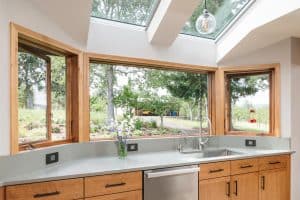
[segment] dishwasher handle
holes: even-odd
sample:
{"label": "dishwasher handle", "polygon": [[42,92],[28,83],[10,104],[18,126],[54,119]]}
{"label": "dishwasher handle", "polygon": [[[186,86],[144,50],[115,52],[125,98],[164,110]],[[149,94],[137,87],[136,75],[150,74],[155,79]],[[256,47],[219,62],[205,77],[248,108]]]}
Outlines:
{"label": "dishwasher handle", "polygon": [[161,171],[155,172],[145,172],[146,179],[147,178],[149,179],[154,178],[163,177],[177,175],[187,174],[199,172],[200,170],[200,168],[198,167],[192,167],[194,168],[190,168],[174,169]]}

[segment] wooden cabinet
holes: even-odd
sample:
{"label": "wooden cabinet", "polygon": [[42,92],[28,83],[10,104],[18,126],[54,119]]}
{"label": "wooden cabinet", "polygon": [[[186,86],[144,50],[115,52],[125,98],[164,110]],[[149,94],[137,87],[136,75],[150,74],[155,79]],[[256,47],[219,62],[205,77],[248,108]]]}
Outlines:
{"label": "wooden cabinet", "polygon": [[231,177],[231,199],[234,200],[258,200],[259,197],[258,184],[259,177],[258,172],[253,172],[255,173],[248,173],[239,175],[235,175]]}
{"label": "wooden cabinet", "polygon": [[85,178],[85,197],[89,197],[118,193],[137,190],[141,190],[142,188],[142,172],[133,172],[129,173],[125,173],[109,175],[90,177]]}
{"label": "wooden cabinet", "polygon": [[4,200],[5,197],[4,194],[5,196],[4,192],[4,188],[2,187],[0,187],[0,200]]}
{"label": "wooden cabinet", "polygon": [[[260,180],[259,184],[260,192],[260,200],[289,200],[290,198],[290,178],[289,161],[285,160],[290,158],[287,158],[282,157],[280,158],[284,160],[278,161],[273,161],[275,157],[271,158],[268,158],[263,161],[269,161],[267,162],[268,164],[270,160],[272,160],[271,164],[277,162],[276,164],[272,164],[267,165],[266,163],[264,164],[265,168],[263,169],[271,169],[269,170],[260,171],[259,176]],[[272,169],[274,168],[279,168],[277,169]]]}
{"label": "wooden cabinet", "polygon": [[229,200],[230,198],[230,177],[220,177],[222,178],[217,178],[205,180],[199,182],[199,196],[200,200]]}
{"label": "wooden cabinet", "polygon": [[57,181],[53,181],[40,183],[26,184],[22,185],[10,186],[6,187],[6,200],[31,200],[36,199],[51,200],[55,200],[55,199],[59,200],[63,199],[66,200],[70,200],[83,198],[83,181],[82,177],[77,179],[73,179]]}
{"label": "wooden cabinet", "polygon": [[282,156],[273,156],[256,159],[235,160],[235,161],[215,163],[200,165],[199,181],[199,199],[202,200],[290,200],[290,155],[284,155]]}
{"label": "wooden cabinet", "polygon": [[199,179],[202,180],[210,179],[213,178],[229,176],[230,174],[230,162],[217,162],[219,163],[214,163],[204,164],[200,165]]}
{"label": "wooden cabinet", "polygon": [[259,159],[243,159],[245,160],[241,160],[231,161],[231,175],[245,174],[246,173],[257,172],[259,167],[258,160]]}
{"label": "wooden cabinet", "polygon": [[127,192],[115,194],[109,195],[100,196],[98,197],[86,198],[86,200],[142,200],[142,191],[130,191],[132,192]]}

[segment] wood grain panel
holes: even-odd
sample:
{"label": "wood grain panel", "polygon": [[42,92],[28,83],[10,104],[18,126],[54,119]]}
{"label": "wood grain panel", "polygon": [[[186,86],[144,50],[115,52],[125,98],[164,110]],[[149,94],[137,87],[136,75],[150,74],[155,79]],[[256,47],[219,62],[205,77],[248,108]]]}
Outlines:
{"label": "wood grain panel", "polygon": [[259,185],[260,191],[260,200],[289,200],[290,198],[290,193],[289,174],[287,168],[280,168],[282,169],[269,170],[260,172],[260,181]]}
{"label": "wood grain panel", "polygon": [[245,159],[243,160],[239,160],[231,161],[231,175],[243,174],[244,173],[257,172],[258,170],[258,159]]}
{"label": "wood grain panel", "polygon": [[284,168],[288,167],[289,157],[289,155],[284,155],[280,156],[273,156],[261,158],[259,160],[259,170],[268,170]]}
{"label": "wood grain panel", "polygon": [[5,200],[5,192],[3,187],[0,187],[0,200]]}
{"label": "wood grain panel", "polygon": [[104,195],[123,192],[129,191],[138,190],[142,189],[142,172],[129,172],[131,173],[126,173],[109,175],[90,177],[85,178],[85,197],[90,197]]}
{"label": "wood grain panel", "polygon": [[201,164],[200,166],[199,179],[202,180],[213,178],[229,176],[230,174],[230,162],[216,162],[218,163]]}
{"label": "wood grain panel", "polygon": [[232,176],[231,179],[231,188],[232,186],[231,195],[231,200],[258,200],[259,196],[259,191],[258,187],[259,177],[258,172],[254,172],[256,173],[251,173],[239,175]]}
{"label": "wood grain panel", "polygon": [[202,200],[229,200],[230,198],[230,177],[223,177],[221,178],[217,178],[205,180],[199,182],[199,199]]}
{"label": "wood grain panel", "polygon": [[52,200],[67,200],[78,199],[83,198],[83,178],[73,179],[57,181],[54,181],[39,183],[28,184],[12,186],[8,186],[6,189],[6,200],[31,200],[35,199]]}
{"label": "wood grain panel", "polygon": [[136,191],[134,191],[121,193],[109,195],[99,196],[98,197],[86,198],[88,200],[142,200],[142,191],[140,190]]}

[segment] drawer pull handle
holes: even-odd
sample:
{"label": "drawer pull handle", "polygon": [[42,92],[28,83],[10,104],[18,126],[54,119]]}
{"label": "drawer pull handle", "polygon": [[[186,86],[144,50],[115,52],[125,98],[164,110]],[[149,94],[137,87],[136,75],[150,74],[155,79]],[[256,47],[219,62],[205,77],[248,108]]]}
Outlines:
{"label": "drawer pull handle", "polygon": [[273,162],[269,162],[270,165],[278,164],[282,163],[280,161],[277,161]]}
{"label": "drawer pull handle", "polygon": [[261,189],[264,190],[265,190],[265,176],[262,176],[261,179]]}
{"label": "drawer pull handle", "polygon": [[210,170],[209,173],[216,173],[224,171],[224,169],[219,169],[215,170]]}
{"label": "drawer pull handle", "polygon": [[252,166],[254,165],[246,165],[244,166],[240,166],[241,169],[250,168],[254,167]]}
{"label": "drawer pull handle", "polygon": [[230,196],[231,190],[230,186],[230,182],[227,182],[227,194],[226,194],[229,198]]}
{"label": "drawer pull handle", "polygon": [[110,184],[106,184],[105,188],[117,187],[126,185],[126,183],[124,182],[120,182],[122,183]]}
{"label": "drawer pull handle", "polygon": [[238,195],[238,181],[234,181],[235,187],[235,191],[234,193],[237,197]]}
{"label": "drawer pull handle", "polygon": [[60,194],[60,192],[58,191],[54,191],[56,192],[44,193],[40,194],[36,194],[32,197],[37,198],[41,198],[49,196],[55,196]]}

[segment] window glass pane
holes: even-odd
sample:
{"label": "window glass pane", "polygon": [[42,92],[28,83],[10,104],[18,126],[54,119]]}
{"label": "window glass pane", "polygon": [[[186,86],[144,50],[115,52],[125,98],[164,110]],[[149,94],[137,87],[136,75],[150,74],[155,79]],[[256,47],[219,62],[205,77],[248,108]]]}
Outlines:
{"label": "window glass pane", "polygon": [[254,75],[249,75],[237,77],[231,77],[229,80],[230,87],[231,115],[231,119],[230,123],[231,131],[242,131],[262,133],[269,133],[270,129],[270,73],[266,74]]}
{"label": "window glass pane", "polygon": [[208,103],[207,99],[208,93],[207,91],[208,75],[184,72],[159,70],[106,64],[90,64],[90,136],[92,140],[96,139],[111,138],[116,136],[117,132],[124,134],[129,134],[135,137],[152,137],[165,136],[194,135],[199,134],[201,120],[201,131],[207,132]]}
{"label": "window glass pane", "polygon": [[209,11],[210,12],[216,17],[217,25],[215,32],[212,33],[208,35],[202,35],[198,33],[195,27],[195,23],[198,17],[203,13],[204,5],[204,1],[199,5],[190,18],[186,23],[182,30],[182,33],[190,35],[202,37],[211,39],[215,39],[230,23],[245,7],[248,3],[252,1],[253,0],[211,0],[207,1],[207,7]]}
{"label": "window glass pane", "polygon": [[91,16],[94,17],[125,23],[137,25],[142,26],[147,26],[148,23],[156,7],[158,0],[93,0],[93,3]]}
{"label": "window glass pane", "polygon": [[61,140],[65,140],[66,138],[66,61],[65,57],[53,56],[51,58],[51,92],[52,122],[51,127],[52,125],[52,140],[54,141]]}
{"label": "window glass pane", "polygon": [[43,140],[47,139],[46,112],[47,103],[46,88],[46,62],[31,54],[19,52],[18,56],[18,64],[19,62],[18,71],[18,102],[19,110],[18,108],[19,126],[19,143],[24,143]]}

